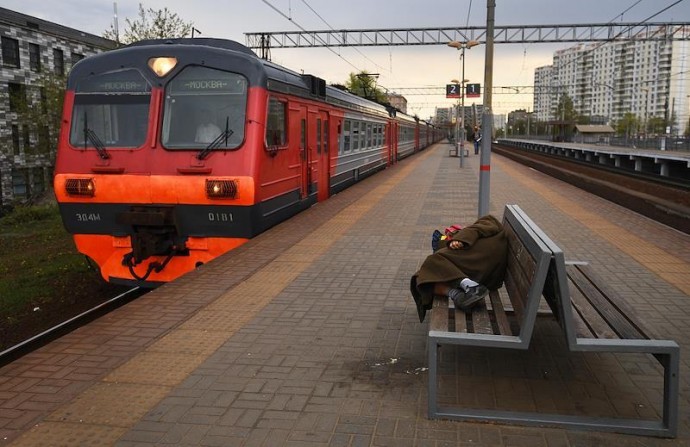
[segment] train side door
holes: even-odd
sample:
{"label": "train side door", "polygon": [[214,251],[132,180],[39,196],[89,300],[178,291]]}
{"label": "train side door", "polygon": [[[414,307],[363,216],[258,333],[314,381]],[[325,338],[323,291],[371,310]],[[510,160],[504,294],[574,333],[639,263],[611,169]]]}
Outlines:
{"label": "train side door", "polygon": [[326,200],[329,196],[330,180],[330,121],[328,112],[320,110],[316,118],[316,143],[318,163],[318,201]]}
{"label": "train side door", "polygon": [[311,193],[311,186],[312,180],[310,163],[312,158],[310,152],[309,127],[308,112],[307,107],[302,106],[299,113],[300,123],[300,136],[299,145],[301,169],[301,180],[300,197],[304,199]]}
{"label": "train side door", "polygon": [[391,159],[391,164],[395,164],[397,162],[398,144],[398,125],[396,121],[390,120],[388,128],[389,150],[390,155]]}
{"label": "train side door", "polygon": [[307,142],[309,158],[310,194],[317,193],[317,200],[322,201],[329,197],[329,189],[328,143],[324,144],[324,136],[328,135],[327,125],[328,121],[328,112],[310,109],[308,110],[307,131]]}

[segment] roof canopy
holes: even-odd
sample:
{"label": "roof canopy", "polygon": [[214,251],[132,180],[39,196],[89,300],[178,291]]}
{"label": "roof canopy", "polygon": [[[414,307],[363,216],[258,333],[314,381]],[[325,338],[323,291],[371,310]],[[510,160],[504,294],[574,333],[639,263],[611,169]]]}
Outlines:
{"label": "roof canopy", "polygon": [[615,130],[611,126],[607,125],[576,125],[575,128],[579,133],[615,133]]}

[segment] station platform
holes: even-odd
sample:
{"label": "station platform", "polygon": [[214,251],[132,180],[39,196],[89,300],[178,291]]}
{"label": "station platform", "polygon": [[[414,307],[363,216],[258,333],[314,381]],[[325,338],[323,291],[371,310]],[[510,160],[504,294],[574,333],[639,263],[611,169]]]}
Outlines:
{"label": "station platform", "polygon": [[589,164],[621,169],[678,180],[686,184],[690,176],[690,150],[676,150],[672,148],[665,150],[630,147],[612,146],[604,144],[597,144],[562,142],[554,142],[539,140],[505,138],[498,141],[499,143],[519,148],[558,156]]}
{"label": "station platform", "polygon": [[[564,251],[568,259],[589,262],[663,338],[675,340],[681,347],[679,431],[675,440],[586,431],[427,419],[427,321],[420,323],[409,289],[409,279],[430,252],[432,231],[455,223],[468,224],[477,219],[479,156],[469,155],[460,169],[458,158],[448,156],[448,143],[441,143],[405,160],[256,237],[238,249],[156,290],[0,369],[0,446],[457,446],[690,446],[690,236],[665,226],[499,156],[491,157],[490,211],[500,219],[506,204],[518,204]],[[647,356],[568,352],[556,323],[537,324],[531,349],[521,352],[460,347],[446,359],[443,367],[458,378],[451,392],[488,405],[499,392],[513,405],[547,411],[566,402],[576,411],[613,416],[646,417],[657,410],[661,373],[655,361]]]}
{"label": "station platform", "polygon": [[524,143],[534,145],[541,145],[551,147],[555,149],[578,150],[582,150],[592,152],[619,155],[625,155],[655,157],[684,161],[690,161],[690,151],[676,149],[672,147],[661,149],[656,149],[641,147],[636,147],[633,143],[630,147],[620,146],[615,146],[602,143],[558,142],[553,142],[546,140],[519,138],[503,138],[498,142],[515,143]]}

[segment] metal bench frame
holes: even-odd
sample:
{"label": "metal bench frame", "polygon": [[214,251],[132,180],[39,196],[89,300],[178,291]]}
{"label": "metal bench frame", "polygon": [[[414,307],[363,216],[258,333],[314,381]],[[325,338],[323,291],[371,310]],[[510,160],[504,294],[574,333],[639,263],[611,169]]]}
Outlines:
{"label": "metal bench frame", "polygon": [[[550,426],[664,437],[675,437],[677,433],[679,380],[679,347],[674,341],[642,339],[600,339],[577,337],[563,251],[516,205],[507,205],[504,212],[504,226],[510,227],[522,246],[535,262],[535,268],[531,276],[527,296],[519,299],[518,303],[524,303],[523,309],[519,309],[520,330],[518,335],[481,334],[438,330],[443,327],[442,318],[448,321],[447,299],[434,302],[429,333],[428,359],[429,369],[428,414],[430,419],[448,419],[468,421],[488,421],[536,426]],[[472,408],[442,407],[438,406],[438,351],[443,344],[518,349],[528,350],[543,293],[562,329],[570,351],[630,353],[644,353],[654,355],[664,369],[663,414],[661,420],[649,420],[580,416]],[[521,289],[513,284],[517,280],[506,275],[506,288],[509,294],[516,294]]]}

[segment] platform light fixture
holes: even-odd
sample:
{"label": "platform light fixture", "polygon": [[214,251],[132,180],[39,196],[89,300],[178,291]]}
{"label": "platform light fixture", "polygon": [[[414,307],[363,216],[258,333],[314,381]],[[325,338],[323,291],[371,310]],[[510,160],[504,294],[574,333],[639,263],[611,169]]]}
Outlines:
{"label": "platform light fixture", "polygon": [[463,42],[459,41],[451,41],[446,45],[461,51],[462,69],[461,76],[462,82],[457,82],[457,80],[451,81],[453,82],[461,84],[461,108],[462,112],[458,114],[458,121],[456,125],[456,149],[459,140],[460,144],[459,147],[460,167],[463,167],[464,163],[464,151],[465,129],[464,117],[465,113],[465,107],[464,103],[465,93],[465,83],[470,80],[465,79],[465,49],[474,47],[480,44],[480,42],[473,40]]}

